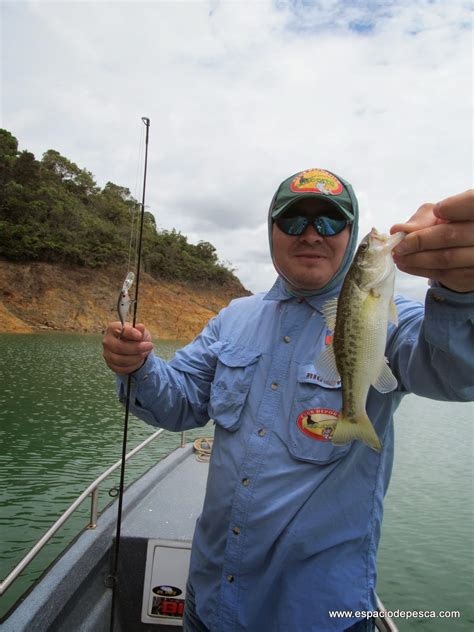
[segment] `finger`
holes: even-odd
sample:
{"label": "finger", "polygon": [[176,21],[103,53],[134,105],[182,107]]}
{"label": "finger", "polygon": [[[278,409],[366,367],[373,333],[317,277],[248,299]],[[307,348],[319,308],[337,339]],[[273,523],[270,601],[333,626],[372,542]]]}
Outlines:
{"label": "finger", "polygon": [[454,222],[439,224],[410,233],[398,244],[394,250],[394,255],[405,255],[427,250],[447,249],[474,245],[474,222]]}
{"label": "finger", "polygon": [[103,356],[107,365],[116,372],[121,373],[125,373],[133,371],[140,367],[145,361],[150,353],[149,351],[140,353],[136,353],[132,355],[129,355],[121,353],[116,353],[108,349],[104,348]]}
{"label": "finger", "polygon": [[415,269],[415,268],[441,270],[451,270],[461,268],[474,268],[474,246],[469,247],[451,248],[444,248],[436,250],[426,250],[402,256],[394,252],[394,262],[398,264]]}
{"label": "finger", "polygon": [[415,213],[404,223],[398,223],[392,226],[390,230],[390,234],[393,234],[397,232],[404,232],[409,234],[418,230],[436,225],[445,223],[445,221],[435,216],[433,210],[435,205],[431,203],[426,203],[419,207]]}
{"label": "finger", "polygon": [[135,325],[135,328],[141,332],[142,332],[142,336],[143,340],[151,341],[151,337],[150,333],[142,323],[140,323]]}
{"label": "finger", "polygon": [[109,323],[105,331],[105,333],[104,337],[106,337],[110,335],[114,336],[120,333],[122,329],[122,325],[120,321],[114,321]]}
{"label": "finger", "polygon": [[116,372],[121,373],[126,373],[134,371],[141,366],[148,356],[148,353],[141,354],[137,354],[133,356],[126,356],[119,354],[110,353],[103,355],[109,367]]}
{"label": "finger", "polygon": [[143,340],[144,331],[145,329],[143,325],[140,325],[140,330],[136,325],[135,327],[125,322],[122,332],[122,327],[120,327],[121,337],[123,339],[134,341],[139,341]]}
{"label": "finger", "polygon": [[471,189],[464,192],[447,198],[435,205],[433,211],[435,216],[441,219],[446,220],[453,221],[474,220],[474,189]]}
{"label": "finger", "polygon": [[109,344],[103,343],[104,351],[104,358],[106,353],[108,358],[112,356],[127,358],[139,357],[149,354],[153,349],[153,345],[147,342],[132,345],[122,344],[114,345],[113,343]]}
{"label": "finger", "polygon": [[136,342],[114,336],[107,336],[102,342],[104,350],[117,355],[128,356],[139,355],[143,353],[149,353],[153,348],[153,343],[149,341],[144,341]]}
{"label": "finger", "polygon": [[402,271],[412,275],[428,278],[437,281],[447,288],[459,292],[470,292],[474,291],[474,270],[471,268],[462,268],[451,270],[443,270],[415,268],[407,267],[397,263],[397,267]]}

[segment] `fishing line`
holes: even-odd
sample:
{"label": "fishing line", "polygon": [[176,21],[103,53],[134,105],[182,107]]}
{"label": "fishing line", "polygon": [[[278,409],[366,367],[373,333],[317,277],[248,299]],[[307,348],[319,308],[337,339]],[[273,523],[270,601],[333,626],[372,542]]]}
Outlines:
{"label": "fishing line", "polygon": [[[144,173],[146,178],[146,164],[144,167],[144,158],[146,161],[146,154],[148,139],[148,127],[145,123],[145,129],[140,138],[139,149],[137,164],[137,169],[134,196],[137,200],[139,196],[140,174]],[[133,219],[136,220],[136,225],[132,234],[135,240],[133,251],[135,254],[134,268],[136,271],[138,264],[138,259],[139,229],[139,219],[140,215],[136,212],[140,209],[139,203],[134,209]],[[144,198],[142,201],[142,208],[144,213]]]}
{"label": "fishing line", "polygon": [[[132,265],[131,258],[132,260],[132,252],[136,250],[135,242],[134,238],[135,234],[135,219],[137,215],[136,210],[135,204],[131,211],[131,226],[129,242],[127,264],[127,271],[131,269]],[[135,269],[136,265],[136,261],[134,261],[133,266]]]}
{"label": "fishing line", "polygon": [[[137,263],[138,238],[139,226],[139,214],[140,204],[138,203],[130,209],[131,217],[131,225],[129,243],[127,265],[127,272],[132,269],[137,269]],[[138,153],[136,162],[137,166],[135,180],[135,185],[133,191],[133,196],[134,200],[138,199],[139,193],[139,187],[140,175],[142,172],[143,165],[144,147],[147,131],[147,127],[144,132],[140,136],[138,147]],[[135,253],[135,259],[132,263],[132,253]]]}
{"label": "fishing line", "polygon": [[[110,621],[110,632],[114,631],[115,612],[115,608],[117,593],[117,581],[119,557],[122,519],[123,500],[125,480],[128,428],[130,409],[131,381],[131,375],[127,374],[124,422],[121,465],[117,513],[116,534],[112,558],[111,571],[107,579],[108,585],[112,587],[112,597]],[[145,143],[145,154],[143,178],[142,198],[139,224],[135,282],[135,293],[133,301],[133,313],[132,326],[135,327],[137,312],[141,265],[142,243],[144,218],[146,185],[147,177],[148,151],[148,147],[150,119],[146,117],[141,117],[146,128]]]}

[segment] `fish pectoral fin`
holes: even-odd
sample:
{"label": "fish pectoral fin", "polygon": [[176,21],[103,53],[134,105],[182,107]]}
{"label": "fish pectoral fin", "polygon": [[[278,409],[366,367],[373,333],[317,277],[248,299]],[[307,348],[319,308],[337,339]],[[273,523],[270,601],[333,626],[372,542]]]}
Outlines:
{"label": "fish pectoral fin", "polygon": [[389,366],[386,357],[381,371],[375,382],[373,384],[374,388],[381,393],[386,393],[390,392],[394,390],[398,387],[398,383],[391,370]]}
{"label": "fish pectoral fin", "polygon": [[389,305],[389,323],[393,323],[394,325],[398,325],[398,314],[395,302],[392,300]]}
{"label": "fish pectoral fin", "polygon": [[341,415],[338,419],[335,428],[334,433],[331,440],[334,445],[343,445],[354,440],[359,440],[371,448],[377,451],[382,451],[382,445],[370,420],[367,415],[360,416],[355,419],[349,419]]}
{"label": "fish pectoral fin", "polygon": [[329,384],[335,384],[341,379],[337,368],[333,345],[329,344],[326,348],[315,360],[315,365],[322,379]]}
{"label": "fish pectoral fin", "polygon": [[322,312],[326,322],[327,328],[334,332],[336,321],[338,302],[338,297],[328,300],[322,307]]}

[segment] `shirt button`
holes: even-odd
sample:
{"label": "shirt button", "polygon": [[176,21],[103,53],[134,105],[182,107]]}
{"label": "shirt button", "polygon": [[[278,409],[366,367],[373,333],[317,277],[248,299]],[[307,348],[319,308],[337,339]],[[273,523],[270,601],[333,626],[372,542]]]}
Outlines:
{"label": "shirt button", "polygon": [[248,478],[244,478],[243,480],[242,478],[242,482],[243,486],[247,487],[248,486],[250,482]]}
{"label": "shirt button", "polygon": [[284,336],[283,340],[284,340],[285,343],[289,343],[291,341],[291,337],[289,336]]}
{"label": "shirt button", "polygon": [[272,390],[274,390],[278,389],[278,384],[276,383],[272,383],[271,386]]}
{"label": "shirt button", "polygon": [[232,575],[227,575],[227,580],[230,584],[231,583],[234,581],[234,576]]}
{"label": "shirt button", "polygon": [[261,438],[262,437],[266,435],[266,429],[262,428],[258,430],[258,434]]}
{"label": "shirt button", "polygon": [[444,302],[445,298],[437,294],[433,294],[432,296],[434,301],[439,302]]}
{"label": "shirt button", "polygon": [[237,526],[232,529],[232,530],[235,535],[239,535],[241,533],[241,529]]}

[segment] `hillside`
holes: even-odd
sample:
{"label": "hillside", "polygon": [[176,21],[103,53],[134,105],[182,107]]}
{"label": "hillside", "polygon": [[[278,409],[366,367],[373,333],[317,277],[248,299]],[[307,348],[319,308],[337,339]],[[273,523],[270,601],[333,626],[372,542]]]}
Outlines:
{"label": "hillside", "polygon": [[[92,174],[52,149],[46,151],[40,161],[27,150],[19,151],[17,139],[8,130],[0,129],[0,314],[4,332],[27,332],[43,329],[100,333],[108,321],[116,318],[117,297],[129,264],[136,250],[141,206],[127,188],[108,182],[102,189],[97,185]],[[219,262],[215,247],[205,240],[193,245],[178,230],[159,230],[152,214],[145,211],[144,217],[139,319],[145,321],[151,330],[162,338],[186,340],[192,338],[217,311],[235,297],[249,294],[226,263]]]}
{"label": "hillside", "polygon": [[[2,332],[21,333],[32,333],[36,331],[69,331],[100,334],[110,320],[117,320],[116,305],[123,275],[120,271],[90,270],[78,266],[70,267],[58,264],[38,263],[22,263],[0,260],[0,315]],[[177,282],[160,282],[145,273],[142,278],[140,286],[138,320],[146,324],[154,336],[163,339],[191,340],[218,311],[237,295],[235,289],[223,290],[201,289]],[[249,294],[243,290],[242,295]]]}

